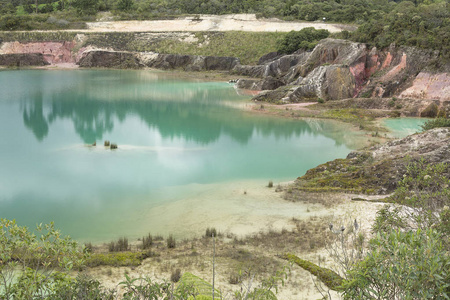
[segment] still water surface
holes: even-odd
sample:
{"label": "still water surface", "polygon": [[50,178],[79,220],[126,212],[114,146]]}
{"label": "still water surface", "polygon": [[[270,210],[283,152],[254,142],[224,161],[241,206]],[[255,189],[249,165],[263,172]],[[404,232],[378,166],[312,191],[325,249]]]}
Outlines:
{"label": "still water surface", "polygon": [[[337,123],[321,121],[298,121],[255,115],[242,110],[250,97],[239,95],[229,83],[184,80],[165,73],[147,71],[75,70],[27,70],[13,71],[0,71],[0,217],[14,219],[20,224],[32,227],[37,223],[54,221],[63,232],[81,240],[105,241],[126,234],[133,237],[156,228],[164,233],[164,228],[181,229],[184,224],[173,225],[177,220],[165,219],[163,215],[155,216],[153,210],[161,206],[201,195],[214,201],[214,193],[228,184],[250,181],[260,182],[292,180],[318,164],[347,155],[356,144],[347,130]],[[103,146],[104,139],[118,144],[118,150],[109,150]],[[87,146],[96,142],[96,147]]]}

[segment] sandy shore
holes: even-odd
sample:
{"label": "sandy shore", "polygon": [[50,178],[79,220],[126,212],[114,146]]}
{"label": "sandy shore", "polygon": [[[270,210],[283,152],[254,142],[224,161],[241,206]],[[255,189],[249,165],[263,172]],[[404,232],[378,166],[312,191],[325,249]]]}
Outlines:
{"label": "sandy shore", "polygon": [[[240,285],[230,285],[229,274],[240,268],[245,269],[245,264],[236,260],[240,253],[252,253],[248,259],[257,264],[264,263],[271,264],[276,260],[276,255],[285,252],[290,252],[316,263],[326,267],[332,267],[334,263],[324,248],[318,248],[313,251],[305,250],[303,246],[298,248],[289,241],[303,238],[296,227],[294,219],[311,225],[306,228],[309,232],[317,232],[317,227],[327,228],[330,221],[339,227],[357,219],[363,232],[368,233],[377,211],[384,204],[352,201],[351,198],[358,195],[338,194],[322,195],[335,204],[325,206],[312,199],[296,202],[288,202],[281,198],[282,193],[275,192],[275,188],[270,189],[257,182],[234,183],[228,187],[228,191],[220,191],[223,195],[223,199],[210,199],[218,192],[209,193],[205,191],[205,196],[179,201],[161,206],[146,217],[150,218],[167,217],[176,220],[170,230],[189,235],[189,231],[202,230],[196,238],[192,238],[183,242],[173,250],[156,250],[160,256],[147,259],[138,267],[124,267],[116,268],[108,266],[88,269],[88,273],[99,279],[107,288],[117,288],[125,273],[134,278],[148,276],[157,281],[167,280],[174,269],[180,268],[182,272],[190,272],[212,283],[212,241],[197,238],[203,234],[206,227],[213,226],[225,235],[217,241],[216,256],[216,287],[231,299],[232,291],[238,289]],[[284,286],[280,287],[276,297],[281,300],[320,299],[320,294],[315,288],[312,276],[298,266],[292,266]],[[258,246],[253,243],[252,238],[262,232],[279,232],[266,235]],[[290,233],[291,238],[280,238],[282,230]],[[228,236],[237,237],[243,240],[237,244]],[[326,237],[314,233],[314,239],[322,239]],[[258,275],[265,277],[263,271],[254,269]],[[213,185],[210,189],[217,190],[219,186]],[[285,261],[277,260],[282,265],[286,265]],[[306,239],[308,243],[312,237],[308,235]],[[253,284],[257,287],[259,278]]]}

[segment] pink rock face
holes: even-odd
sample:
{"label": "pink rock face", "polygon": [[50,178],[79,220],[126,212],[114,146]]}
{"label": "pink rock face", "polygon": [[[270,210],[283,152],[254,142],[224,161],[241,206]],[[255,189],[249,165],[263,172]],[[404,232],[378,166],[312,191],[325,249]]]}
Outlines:
{"label": "pink rock face", "polygon": [[[392,78],[402,71],[407,65],[407,56],[404,52],[403,54],[400,63],[392,68],[388,73],[383,76],[381,80],[384,81],[388,81],[392,80]],[[387,61],[389,56],[390,56],[390,53],[388,53],[388,57],[386,58],[385,62]],[[383,65],[384,67],[385,63],[383,63]]]}
{"label": "pink rock face", "polygon": [[391,54],[391,53],[388,52],[386,58],[383,63],[381,67],[381,69],[385,69],[385,68],[389,67],[392,61],[393,57]]}
{"label": "pink rock face", "polygon": [[424,72],[420,72],[414,80],[412,86],[401,93],[400,97],[403,98],[429,99],[446,100],[450,100],[450,77],[448,73],[432,74]]}
{"label": "pink rock face", "polygon": [[350,71],[353,76],[355,80],[355,91],[353,97],[355,97],[362,88],[365,83],[367,78],[366,75],[366,66],[364,62],[360,62],[362,63],[359,63],[349,67]]}
{"label": "pink rock face", "polygon": [[0,53],[6,54],[21,53],[42,53],[45,60],[51,64],[68,63],[74,63],[75,61],[72,55],[72,50],[75,46],[75,42],[68,42],[36,42],[24,43],[14,42],[4,43],[1,49],[0,48]]}
{"label": "pink rock face", "polygon": [[380,67],[379,56],[376,54],[372,55],[371,55],[368,60],[365,71],[365,77],[368,78],[374,74]]}

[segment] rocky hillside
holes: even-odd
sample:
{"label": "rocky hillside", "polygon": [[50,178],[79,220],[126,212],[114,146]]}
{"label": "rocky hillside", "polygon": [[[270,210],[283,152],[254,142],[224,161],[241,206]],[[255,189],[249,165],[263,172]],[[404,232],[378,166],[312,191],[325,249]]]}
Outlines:
{"label": "rocky hillside", "polygon": [[398,47],[392,46],[386,50],[370,49],[364,44],[351,42],[346,40],[324,39],[316,46],[313,51],[294,55],[283,56],[259,66],[241,66],[234,69],[235,73],[263,78],[256,81],[245,80],[238,82],[238,86],[248,88],[258,89],[262,87],[269,87],[266,83],[276,81],[276,85],[272,84],[273,91],[261,93],[257,98],[259,100],[284,103],[316,100],[320,98],[324,100],[336,100],[357,97],[369,98],[373,97],[380,98],[396,96],[400,98],[406,98],[444,100],[450,100],[450,65],[439,65],[439,53],[435,51],[425,50],[409,47]]}
{"label": "rocky hillside", "polygon": [[[165,54],[141,51],[146,44],[165,37],[163,33],[144,37],[138,33],[130,35],[106,34],[92,36],[74,33],[66,35],[63,39],[48,41],[0,42],[0,65],[14,66],[71,63],[87,68],[97,67],[114,68],[141,68],[176,69],[190,71],[226,71],[243,78],[237,81],[237,87],[262,91],[255,100],[279,103],[294,103],[303,101],[334,100],[353,98],[381,98],[392,97],[423,100],[434,100],[437,107],[443,107],[445,102],[450,100],[450,65],[439,61],[439,52],[408,47],[397,47],[393,45],[387,49],[368,48],[365,44],[335,39],[324,39],[310,52],[301,51],[290,55],[281,55],[271,53],[261,58],[259,64],[250,66],[241,64],[239,59],[234,57],[226,57],[174,54]],[[30,58],[25,58],[28,53]]]}
{"label": "rocky hillside", "polygon": [[411,162],[423,159],[428,163],[448,163],[446,174],[450,177],[450,128],[437,128],[418,134],[365,149],[351,152],[346,159],[337,159],[309,170],[304,176],[298,178],[293,185],[288,188],[285,196],[289,199],[295,199],[297,193],[308,191],[318,192],[325,191],[338,191],[371,194],[389,194],[395,190],[398,182],[405,173],[407,164]]}

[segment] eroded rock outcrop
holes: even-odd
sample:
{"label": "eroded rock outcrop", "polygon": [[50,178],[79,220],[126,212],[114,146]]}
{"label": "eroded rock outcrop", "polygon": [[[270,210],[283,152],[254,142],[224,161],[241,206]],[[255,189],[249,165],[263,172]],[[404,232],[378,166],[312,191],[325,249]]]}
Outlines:
{"label": "eroded rock outcrop", "polygon": [[[346,159],[338,159],[321,165],[308,171],[304,176],[298,178],[289,190],[314,191],[340,191],[373,194],[389,194],[395,190],[398,182],[402,179],[406,171],[406,166],[411,162],[423,159],[428,163],[448,163],[443,175],[450,176],[450,128],[437,128],[419,134],[415,134],[402,139],[396,140],[370,148],[351,152]],[[287,193],[288,198],[295,197],[295,193]]]}
{"label": "eroded rock outcrop", "polygon": [[42,66],[49,65],[50,63],[46,61],[45,57],[40,53],[22,54],[18,53],[20,54],[0,54],[0,65],[4,66],[13,67],[19,67],[38,66]]}
{"label": "eroded rock outcrop", "polygon": [[261,90],[274,90],[278,88],[279,87],[284,85],[284,82],[280,80],[270,76],[267,77],[261,80],[243,79],[239,79],[236,84],[237,87],[242,89]]}
{"label": "eroded rock outcrop", "polygon": [[136,69],[142,67],[142,65],[136,56],[136,54],[131,52],[119,51],[93,50],[91,50],[83,53],[83,54],[77,64],[82,67],[90,68],[94,67],[111,68],[132,69]]}
{"label": "eroded rock outcrop", "polygon": [[[365,44],[342,40],[330,39],[324,39],[309,53],[304,53],[295,65],[285,68],[279,68],[277,72],[271,72],[270,76],[281,80],[288,86],[276,91],[263,93],[257,99],[273,102],[290,102],[309,101],[313,99],[336,100],[354,97],[390,97],[395,95],[404,98],[413,98],[447,100],[450,96],[450,85],[448,71],[444,67],[441,73],[423,71],[435,62],[438,57],[439,53],[435,51],[419,49],[411,47],[398,47],[392,46],[388,49],[381,51],[375,48],[369,50]],[[235,70],[244,70],[243,74],[256,74],[256,68],[260,73],[261,66],[254,67],[253,72],[248,72],[248,68],[240,66]],[[264,65],[266,70],[272,70],[275,63],[283,61],[284,56]],[[255,83],[254,88],[261,87]],[[262,76],[269,76],[266,72]],[[286,56],[288,60],[290,56]]]}
{"label": "eroded rock outcrop", "polygon": [[239,59],[234,57],[226,57],[204,56],[188,55],[170,54],[148,53],[141,53],[137,56],[142,64],[147,67],[162,69],[181,69],[187,71],[208,71],[212,70],[219,71],[231,71],[235,66],[240,64]]}
{"label": "eroded rock outcrop", "polygon": [[440,73],[434,74],[427,72],[420,72],[414,79],[412,85],[406,89],[400,94],[400,98],[430,99],[445,100],[450,100],[450,74],[446,73]]}
{"label": "eroded rock outcrop", "polygon": [[0,50],[0,54],[41,54],[45,60],[48,64],[71,63],[76,62],[72,54],[72,50],[74,49],[76,42],[74,41],[66,41],[30,42],[20,43],[22,42],[6,42],[1,45]]}

